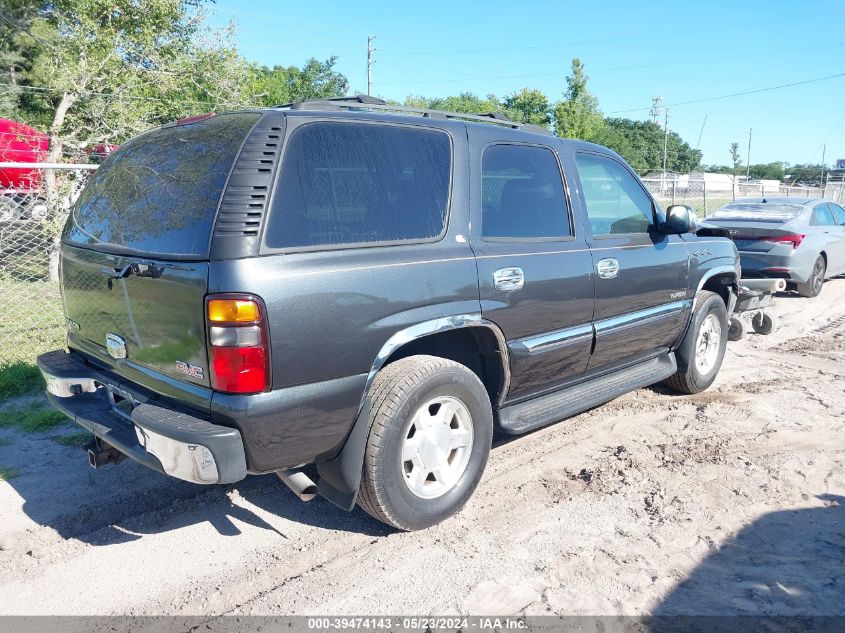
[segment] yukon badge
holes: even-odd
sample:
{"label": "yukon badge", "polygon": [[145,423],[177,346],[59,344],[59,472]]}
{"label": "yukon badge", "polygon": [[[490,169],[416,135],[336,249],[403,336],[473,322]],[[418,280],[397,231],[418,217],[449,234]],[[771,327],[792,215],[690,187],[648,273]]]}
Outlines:
{"label": "yukon badge", "polygon": [[190,377],[200,379],[204,378],[203,368],[201,367],[177,360],[175,363],[176,371],[185,374]]}
{"label": "yukon badge", "polygon": [[114,358],[119,359],[126,358],[127,354],[126,346],[126,342],[124,338],[118,335],[111,333],[107,333],[106,338],[106,347],[109,355]]}

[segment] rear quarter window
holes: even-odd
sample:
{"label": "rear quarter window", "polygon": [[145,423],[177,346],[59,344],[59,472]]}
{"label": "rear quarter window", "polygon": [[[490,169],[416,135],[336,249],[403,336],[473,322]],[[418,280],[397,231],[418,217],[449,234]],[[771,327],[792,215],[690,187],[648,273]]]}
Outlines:
{"label": "rear quarter window", "polygon": [[254,113],[237,113],[210,117],[194,123],[157,128],[129,141],[107,159],[90,180],[77,202],[65,228],[64,239],[74,244],[118,252],[185,257],[206,257],[219,200],[233,164],[245,138],[260,116]]}
{"label": "rear quarter window", "polygon": [[274,249],[313,248],[428,240],[438,238],[445,229],[450,183],[452,150],[449,136],[442,131],[405,126],[335,122],[306,123],[292,133],[287,143],[281,171],[273,199],[265,240],[267,246]]}

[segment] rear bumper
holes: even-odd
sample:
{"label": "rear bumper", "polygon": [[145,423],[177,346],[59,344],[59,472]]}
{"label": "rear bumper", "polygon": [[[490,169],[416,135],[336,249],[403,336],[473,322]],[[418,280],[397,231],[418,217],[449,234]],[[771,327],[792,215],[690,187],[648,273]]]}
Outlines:
{"label": "rear bumper", "polygon": [[141,402],[120,387],[108,374],[93,367],[64,351],[58,350],[38,356],[37,364],[45,379],[49,403],[104,442],[134,460],[152,469],[184,480],[202,484],[231,483],[243,479],[247,473],[243,441],[238,429],[214,424],[206,420],[150,402]]}
{"label": "rear bumper", "polygon": [[810,259],[801,254],[784,255],[743,251],[740,252],[743,277],[784,279],[790,282],[803,283],[809,279],[815,259],[815,255]]}

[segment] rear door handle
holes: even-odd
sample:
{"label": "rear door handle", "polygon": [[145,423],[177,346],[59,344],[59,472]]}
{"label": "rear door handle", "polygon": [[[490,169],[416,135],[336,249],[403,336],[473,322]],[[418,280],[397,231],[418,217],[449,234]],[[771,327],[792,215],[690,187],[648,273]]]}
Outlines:
{"label": "rear door handle", "polygon": [[496,270],[493,274],[494,286],[496,290],[504,292],[518,290],[524,286],[524,274],[522,269],[518,267],[509,267]]}
{"label": "rear door handle", "polygon": [[614,258],[606,258],[598,261],[596,264],[596,268],[598,276],[603,279],[613,279],[618,275],[619,269],[619,262]]}

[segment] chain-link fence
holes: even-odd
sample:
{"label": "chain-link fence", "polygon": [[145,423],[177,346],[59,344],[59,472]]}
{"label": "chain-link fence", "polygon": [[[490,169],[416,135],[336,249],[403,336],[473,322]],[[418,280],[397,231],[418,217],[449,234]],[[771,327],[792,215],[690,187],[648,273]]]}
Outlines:
{"label": "chain-link fence", "polygon": [[[78,165],[51,169],[39,168],[26,188],[0,189],[0,366],[17,361],[31,362],[41,352],[63,346],[65,333],[62,305],[58,281],[58,249],[60,232],[72,204],[95,165]],[[23,169],[12,163],[2,163],[0,167],[7,174]]]}
{"label": "chain-link fence", "polygon": [[801,187],[790,187],[774,182],[752,183],[734,182],[728,177],[721,181],[715,178],[713,182],[682,176],[675,177],[644,179],[644,183],[654,198],[665,208],[672,204],[684,204],[694,208],[699,218],[706,217],[730,202],[742,198],[773,196],[781,196],[801,198],[818,198],[825,197],[830,200],[838,202],[843,196],[842,190],[829,184],[828,189]]}

